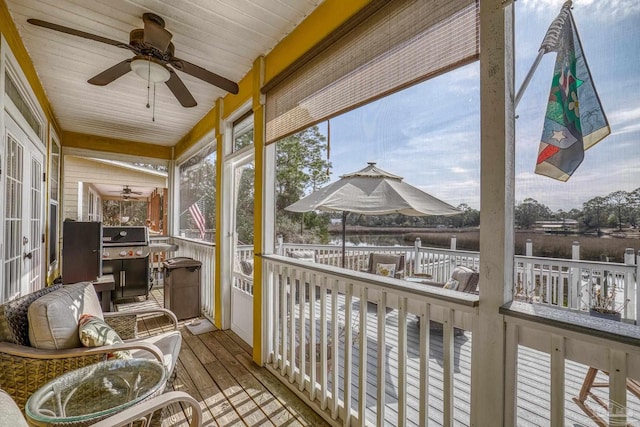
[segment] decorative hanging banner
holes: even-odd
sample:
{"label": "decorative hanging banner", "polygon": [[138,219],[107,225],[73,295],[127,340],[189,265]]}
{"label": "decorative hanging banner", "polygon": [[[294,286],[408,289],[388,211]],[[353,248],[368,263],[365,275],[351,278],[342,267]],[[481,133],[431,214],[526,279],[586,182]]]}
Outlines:
{"label": "decorative hanging banner", "polygon": [[610,128],[594,86],[583,52],[581,44],[570,9],[571,2],[567,1],[560,12],[549,28],[539,50],[547,52],[556,51],[557,55],[535,172],[562,181],[567,181],[583,160],[585,151],[610,134]]}

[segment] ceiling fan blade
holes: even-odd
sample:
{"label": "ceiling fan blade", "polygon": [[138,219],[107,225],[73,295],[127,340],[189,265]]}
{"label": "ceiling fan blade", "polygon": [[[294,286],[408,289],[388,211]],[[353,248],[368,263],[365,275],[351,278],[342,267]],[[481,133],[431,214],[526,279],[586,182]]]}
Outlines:
{"label": "ceiling fan blade", "polygon": [[174,57],[172,57],[169,62],[177,69],[211,84],[233,94],[238,94],[238,85],[234,82],[196,65],[184,60]]}
{"label": "ceiling fan blade", "polygon": [[170,77],[166,84],[177,99],[183,107],[193,107],[198,104],[182,81],[177,75],[174,71],[167,67],[170,72]]}
{"label": "ceiling fan blade", "polygon": [[132,46],[126,43],[100,36],[89,33],[83,31],[37,19],[31,18],[27,20],[30,24],[54,30],[60,32],[85,38],[118,47],[135,51]]}
{"label": "ceiling fan blade", "polygon": [[131,69],[130,64],[132,60],[131,59],[127,59],[109,68],[95,76],[87,81],[91,84],[100,86],[104,86],[110,83],[129,72]]}
{"label": "ceiling fan blade", "polygon": [[157,49],[161,52],[165,52],[167,49],[172,38],[172,33],[164,28],[164,20],[155,14],[149,13],[143,13],[144,31],[144,42]]}

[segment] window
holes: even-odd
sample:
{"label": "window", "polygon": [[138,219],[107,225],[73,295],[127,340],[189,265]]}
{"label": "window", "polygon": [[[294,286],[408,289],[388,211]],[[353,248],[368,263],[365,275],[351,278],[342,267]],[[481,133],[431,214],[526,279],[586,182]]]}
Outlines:
{"label": "window", "polygon": [[42,139],[42,124],[38,117],[34,113],[28,101],[23,95],[9,73],[5,71],[5,91],[10,99],[20,112],[34,132]]}
{"label": "window", "polygon": [[179,236],[209,242],[215,242],[216,190],[216,149],[215,144],[211,144],[184,162],[179,167],[179,210],[178,214],[179,228]]}
{"label": "window", "polygon": [[88,221],[100,221],[102,216],[101,207],[101,198],[93,189],[89,189],[88,200]]}
{"label": "window", "polygon": [[233,123],[233,152],[236,152],[245,147],[253,144],[254,137],[253,120],[253,112],[252,110]]}
{"label": "window", "polygon": [[49,271],[51,272],[55,267],[57,263],[59,247],[59,235],[58,231],[59,211],[59,197],[60,189],[59,185],[60,179],[60,148],[58,140],[55,136],[51,141],[51,150],[49,160],[49,249]]}

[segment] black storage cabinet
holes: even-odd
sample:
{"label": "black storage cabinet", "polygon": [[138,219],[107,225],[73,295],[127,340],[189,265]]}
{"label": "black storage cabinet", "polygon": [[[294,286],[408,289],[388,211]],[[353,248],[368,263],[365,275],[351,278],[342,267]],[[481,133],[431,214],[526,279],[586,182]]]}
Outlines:
{"label": "black storage cabinet", "polygon": [[164,284],[164,303],[165,307],[173,312],[179,320],[191,318],[200,316],[201,299],[200,292],[200,286],[201,262],[187,257],[174,257],[163,262]]}

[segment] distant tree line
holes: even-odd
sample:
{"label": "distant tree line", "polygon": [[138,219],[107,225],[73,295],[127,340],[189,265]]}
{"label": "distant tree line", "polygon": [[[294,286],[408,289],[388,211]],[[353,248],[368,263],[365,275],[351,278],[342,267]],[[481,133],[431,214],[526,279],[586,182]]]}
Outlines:
{"label": "distant tree line", "polygon": [[460,228],[467,227],[477,227],[480,223],[480,212],[472,208],[466,204],[461,204],[456,207],[462,214],[444,217],[442,216],[424,216],[418,217],[399,214],[377,215],[366,215],[350,214],[347,218],[347,225],[355,225],[371,227],[410,227],[414,228],[443,226],[448,227]]}
{"label": "distant tree line", "polygon": [[575,208],[568,211],[560,209],[554,212],[549,207],[529,197],[515,206],[515,220],[516,226],[522,229],[532,229],[536,221],[549,220],[562,221],[568,219],[577,220],[582,232],[594,232],[600,236],[602,228],[614,228],[620,231],[625,227],[637,227],[640,217],[640,187],[630,192],[620,190],[613,192],[606,196],[597,196],[583,203],[582,209]]}
{"label": "distant tree line", "polygon": [[[328,225],[332,218],[338,219],[342,217],[339,212],[327,213],[309,212],[304,214],[288,212],[285,208],[311,192],[320,188],[329,182],[331,163],[326,157],[327,151],[327,141],[316,125],[277,142],[276,159],[276,234],[282,235],[287,242],[324,243],[328,242]],[[615,228],[621,231],[625,226],[636,227],[640,219],[640,188],[630,192],[615,191],[606,196],[595,197],[583,203],[582,209],[575,208],[567,211],[561,209],[554,212],[547,206],[532,198],[527,198],[515,206],[515,226],[520,229],[532,229],[538,221],[561,221],[569,219],[578,221],[581,232],[600,234],[602,228]],[[372,227],[431,228],[440,226],[457,228],[476,227],[480,226],[480,212],[466,204],[457,205],[462,214],[447,217],[437,216],[411,217],[399,214],[379,215],[368,215],[350,214],[347,218],[347,225]],[[251,209],[246,209],[246,213],[253,213]],[[253,194],[246,199],[252,201]]]}

